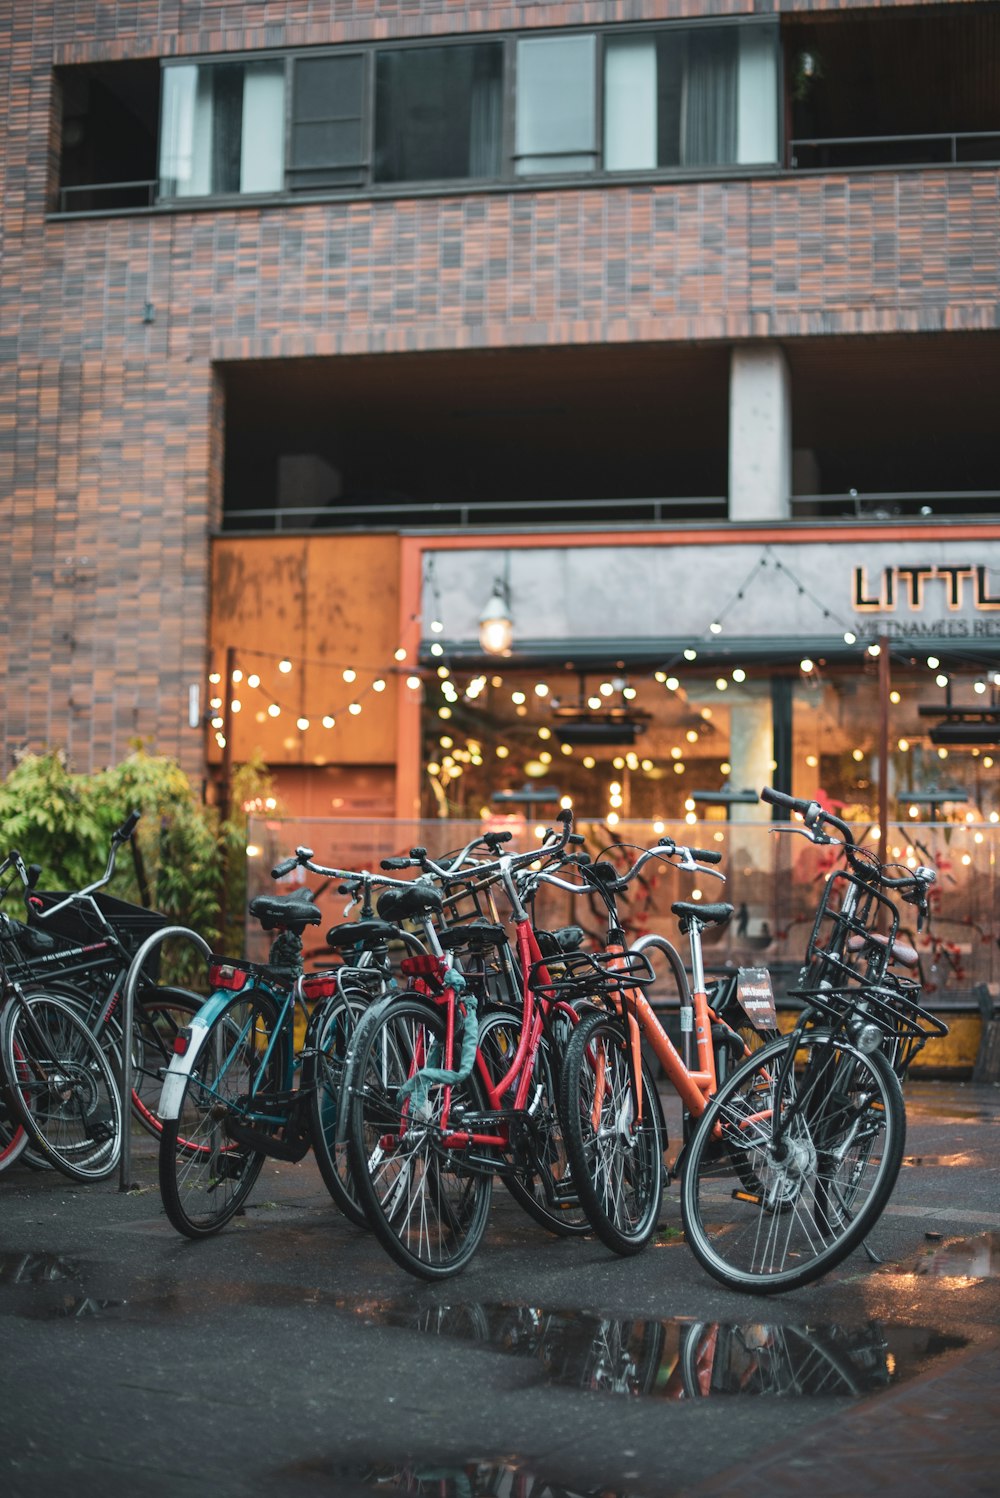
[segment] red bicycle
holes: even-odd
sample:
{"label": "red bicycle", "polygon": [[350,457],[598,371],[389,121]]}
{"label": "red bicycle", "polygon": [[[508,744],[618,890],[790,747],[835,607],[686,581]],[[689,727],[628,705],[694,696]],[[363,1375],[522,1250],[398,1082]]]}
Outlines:
{"label": "red bicycle", "polygon": [[[514,922],[515,938],[509,949],[504,925],[480,918],[443,928],[439,939],[446,956],[407,958],[402,967],[412,986],[381,1001],[360,1023],[347,1066],[347,1138],[354,1185],[374,1233],[392,1257],[411,1273],[431,1280],[461,1271],[475,1253],[487,1225],[494,1173],[534,1218],[557,1234],[587,1233],[590,1226],[569,1171],[557,1108],[561,1042],[578,1017],[571,1003],[549,995],[553,980],[526,908],[519,876],[562,855],[570,838],[571,813],[564,812],[561,834],[549,833],[539,849],[503,855],[455,876],[422,854],[415,861],[453,893],[458,886],[473,894],[494,885],[504,892]],[[507,957],[513,961],[521,992],[520,1010],[493,1006],[489,971],[502,972]],[[413,886],[414,909],[427,898],[428,884],[418,879]],[[408,914],[397,891],[393,893],[397,918]]]}

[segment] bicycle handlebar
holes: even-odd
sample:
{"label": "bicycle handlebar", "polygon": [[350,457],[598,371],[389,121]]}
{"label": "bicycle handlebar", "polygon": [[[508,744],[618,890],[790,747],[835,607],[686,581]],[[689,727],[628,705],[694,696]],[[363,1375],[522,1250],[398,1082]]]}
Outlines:
{"label": "bicycle handlebar", "polygon": [[849,826],[831,812],[826,811],[815,800],[798,798],[765,786],[760,793],[760,798],[763,802],[798,813],[802,816],[807,827],[815,834],[819,823],[826,823],[834,827],[841,833],[846,846],[851,847],[856,844]]}
{"label": "bicycle handlebar", "polygon": [[[857,874],[867,872],[860,863],[861,854],[868,852],[858,848],[850,828],[842,819],[822,808],[817,802],[793,797],[770,787],[764,787],[759,798],[766,803],[798,812],[803,818],[807,829],[803,834],[815,842],[834,842],[819,828],[821,823],[831,826],[841,833],[848,862]],[[936,881],[936,871],[923,865],[903,876],[891,876],[886,873],[884,864],[877,858],[879,883],[885,888],[902,891],[909,890],[916,895],[918,904],[924,896],[928,887]]]}
{"label": "bicycle handlebar", "polygon": [[134,809],[122,824],[112,835],[111,841],[113,846],[117,847],[131,838],[140,819],[141,813],[138,809]]}

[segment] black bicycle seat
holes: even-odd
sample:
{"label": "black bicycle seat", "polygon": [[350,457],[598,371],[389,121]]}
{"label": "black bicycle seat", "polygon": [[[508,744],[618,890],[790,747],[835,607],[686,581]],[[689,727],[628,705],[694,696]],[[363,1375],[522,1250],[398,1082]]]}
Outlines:
{"label": "black bicycle seat", "polygon": [[384,920],[367,919],[339,924],[330,928],[326,934],[327,945],[338,950],[346,949],[358,946],[366,947],[387,943],[399,937],[399,927]]}
{"label": "black bicycle seat", "polygon": [[420,918],[427,914],[440,912],[443,904],[442,895],[435,887],[421,883],[415,883],[405,889],[387,889],[378,897],[377,908],[380,916],[387,921],[398,921],[408,918]]}
{"label": "black bicycle seat", "polygon": [[260,895],[251,900],[248,908],[251,915],[258,920],[265,931],[284,929],[301,935],[306,927],[321,924],[322,914],[309,893],[296,891],[285,896]]}
{"label": "black bicycle seat", "polygon": [[695,918],[699,923],[707,925],[721,925],[726,923],[733,914],[734,907],[728,903],[701,903],[678,901],[671,905],[671,911],[681,920],[681,929],[686,932],[687,928],[684,922]]}

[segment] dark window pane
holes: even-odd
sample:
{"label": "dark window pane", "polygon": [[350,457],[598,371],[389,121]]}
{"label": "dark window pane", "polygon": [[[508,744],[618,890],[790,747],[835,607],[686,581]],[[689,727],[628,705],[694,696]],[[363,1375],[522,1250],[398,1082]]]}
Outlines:
{"label": "dark window pane", "polygon": [[396,50],[379,54],[376,59],[375,180],[385,182],[497,177],[501,170],[502,46],[492,44]]}
{"label": "dark window pane", "polygon": [[297,59],[295,66],[295,119],[304,121],[329,118],[333,114],[340,116],[357,116],[361,114],[362,98],[362,59],[356,55],[341,57],[328,56],[314,59]]}
{"label": "dark window pane", "polygon": [[357,54],[297,60],[295,65],[289,175],[291,186],[302,189],[357,183],[362,177],[363,58]]}

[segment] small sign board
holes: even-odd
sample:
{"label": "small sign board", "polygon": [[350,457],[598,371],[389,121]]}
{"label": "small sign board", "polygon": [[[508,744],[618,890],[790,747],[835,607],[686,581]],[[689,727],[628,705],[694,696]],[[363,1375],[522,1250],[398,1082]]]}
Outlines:
{"label": "small sign board", "polygon": [[737,999],[752,1026],[759,1032],[774,1032],[777,1028],[777,1018],[775,1000],[769,970],[763,967],[745,968],[738,969]]}

